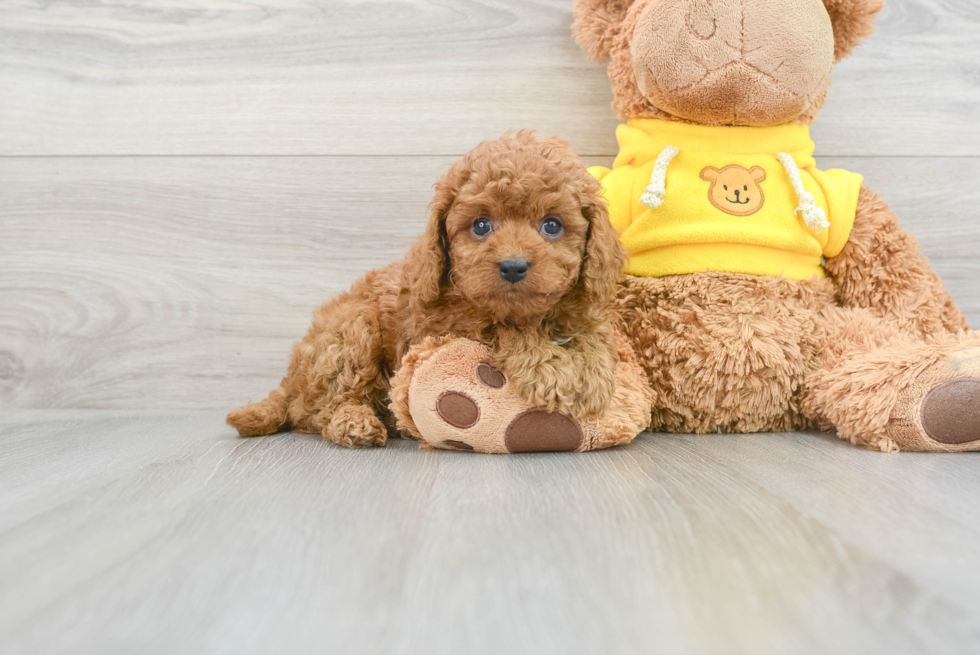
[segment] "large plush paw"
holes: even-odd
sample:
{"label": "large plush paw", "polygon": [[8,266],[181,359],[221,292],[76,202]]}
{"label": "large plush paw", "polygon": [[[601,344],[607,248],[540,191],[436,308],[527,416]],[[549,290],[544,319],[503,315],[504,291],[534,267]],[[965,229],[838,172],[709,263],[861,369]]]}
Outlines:
{"label": "large plush paw", "polygon": [[364,405],[347,404],[338,408],[322,432],[324,438],[344,447],[353,448],[359,448],[380,447],[385,445],[387,437],[387,430],[372,408]]}
{"label": "large plush paw", "polygon": [[392,407],[401,424],[434,448],[495,453],[509,453],[555,451],[586,451],[628,442],[644,429],[649,419],[649,404],[638,380],[630,379],[616,399],[626,406],[613,408],[600,420],[580,421],[565,413],[553,412],[527,403],[504,373],[489,364],[491,350],[480,344],[462,339],[422,345],[421,351],[410,355],[402,364],[409,369],[401,371],[394,382]]}
{"label": "large plush paw", "polygon": [[924,370],[900,394],[887,428],[888,438],[894,443],[883,449],[951,452],[980,450],[980,343],[968,344],[966,349],[961,349]]}

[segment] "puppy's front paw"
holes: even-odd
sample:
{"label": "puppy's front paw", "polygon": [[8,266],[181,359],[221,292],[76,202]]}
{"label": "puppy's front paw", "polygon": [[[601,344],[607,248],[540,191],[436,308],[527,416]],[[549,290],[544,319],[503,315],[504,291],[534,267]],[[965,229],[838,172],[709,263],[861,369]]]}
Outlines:
{"label": "puppy's front paw", "polygon": [[571,410],[572,415],[585,419],[597,418],[603,415],[609,407],[614,395],[616,385],[613,370],[606,374],[587,374],[583,375],[581,387]]}
{"label": "puppy's front paw", "polygon": [[553,412],[569,413],[574,407],[582,389],[582,378],[576,374],[570,358],[561,350],[559,355],[545,361],[523,365],[507,361],[500,364],[505,369],[515,391],[525,401],[532,406],[544,408]]}
{"label": "puppy's front paw", "polygon": [[387,438],[387,430],[372,408],[364,405],[347,404],[342,406],[333,414],[328,425],[322,430],[322,436],[326,439],[345,447],[352,448],[363,448],[384,446]]}

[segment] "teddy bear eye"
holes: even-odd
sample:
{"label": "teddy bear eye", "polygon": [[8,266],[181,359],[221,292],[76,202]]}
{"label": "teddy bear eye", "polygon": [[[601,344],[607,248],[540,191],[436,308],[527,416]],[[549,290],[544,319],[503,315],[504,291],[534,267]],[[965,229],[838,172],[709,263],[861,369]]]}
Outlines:
{"label": "teddy bear eye", "polygon": [[481,217],[474,220],[472,228],[473,234],[478,238],[482,238],[490,234],[493,230],[492,222],[485,217]]}
{"label": "teddy bear eye", "polygon": [[748,188],[746,184],[744,187],[745,192],[746,191],[748,191]]}
{"label": "teddy bear eye", "polygon": [[728,186],[726,185],[724,185],[724,190],[728,191],[726,190],[728,190]]}

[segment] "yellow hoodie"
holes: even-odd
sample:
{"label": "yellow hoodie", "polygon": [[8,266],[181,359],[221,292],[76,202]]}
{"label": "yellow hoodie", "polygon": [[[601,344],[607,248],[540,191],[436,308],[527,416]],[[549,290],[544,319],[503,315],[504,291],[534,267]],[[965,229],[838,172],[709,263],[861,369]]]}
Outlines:
{"label": "yellow hoodie", "polygon": [[806,125],[792,125],[767,128],[735,127],[707,127],[654,119],[634,119],[616,129],[620,150],[612,170],[598,167],[590,169],[602,185],[614,225],[630,255],[627,274],[654,277],[712,271],[779,276],[800,279],[825,276],[821,258],[837,256],[847,242],[854,221],[862,176],[841,170],[817,171],[813,157],[814,145]]}

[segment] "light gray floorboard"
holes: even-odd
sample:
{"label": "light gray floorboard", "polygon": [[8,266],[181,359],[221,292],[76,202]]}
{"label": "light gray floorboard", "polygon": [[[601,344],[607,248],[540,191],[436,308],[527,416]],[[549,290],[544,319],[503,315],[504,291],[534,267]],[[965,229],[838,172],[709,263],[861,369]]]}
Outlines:
{"label": "light gray floorboard", "polygon": [[980,646],[980,537],[978,455],[889,455],[863,451],[825,435],[644,436],[628,447],[599,453],[487,456],[418,450],[414,443],[395,441],[382,450],[348,451],[304,434],[241,441],[214,413],[180,416],[23,418],[0,428],[0,651],[12,653],[336,652],[355,653],[829,653],[975,653]]}
{"label": "light gray floorboard", "polygon": [[[7,0],[0,5],[0,154],[199,154],[458,155],[479,141],[515,127],[533,127],[567,137],[585,154],[611,154],[614,150],[611,94],[603,65],[587,61],[570,36],[572,0],[277,0],[188,2],[184,0],[55,2]],[[980,57],[980,5],[970,0],[887,0],[878,35],[836,71],[831,95],[816,132],[829,155],[980,155],[980,125],[975,118],[980,96],[976,62]]]}
{"label": "light gray floorboard", "polygon": [[[250,398],[257,400],[275,386],[285,370],[290,345],[305,333],[314,306],[346,288],[366,271],[400,258],[423,228],[432,185],[454,160],[448,157],[80,158],[0,159],[0,178],[10,183],[0,190],[0,239],[3,267],[0,277],[0,405],[40,408],[231,408]],[[855,169],[894,206],[907,229],[917,235],[927,254],[974,325],[980,324],[980,261],[977,257],[980,158],[825,158],[820,165]],[[589,158],[590,163],[610,163],[610,158]]]}

